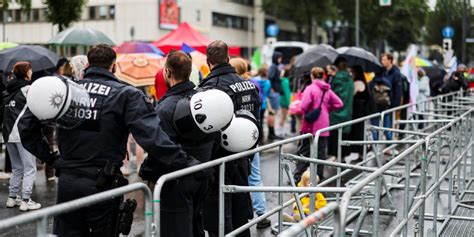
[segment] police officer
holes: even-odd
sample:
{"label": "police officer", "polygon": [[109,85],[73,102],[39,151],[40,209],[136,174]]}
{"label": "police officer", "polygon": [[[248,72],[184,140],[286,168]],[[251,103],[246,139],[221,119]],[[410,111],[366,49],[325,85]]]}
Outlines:
{"label": "police officer", "polygon": [[[85,73],[84,79],[78,82],[88,91],[90,98],[90,107],[81,115],[86,118],[83,123],[72,129],[58,129],[58,144],[61,157],[54,163],[59,173],[57,202],[62,203],[127,184],[119,170],[126,153],[126,145],[129,132],[133,135],[137,142],[150,154],[172,170],[182,169],[199,162],[187,154],[167,136],[160,127],[161,123],[159,117],[143,93],[137,89],[120,81],[114,76],[115,68],[116,52],[109,46],[100,44],[91,48],[87,55],[89,66]],[[111,200],[59,216],[55,219],[54,228],[54,234],[61,236],[118,236],[117,225],[117,220],[120,198]],[[21,139],[25,148],[38,157],[51,163],[55,159],[40,132],[41,123],[28,109],[19,124]]]}
{"label": "police officer", "polygon": [[[258,91],[256,87],[252,82],[244,80],[237,75],[235,70],[229,63],[228,47],[225,42],[218,40],[209,44],[206,50],[207,62],[211,70],[210,74],[203,81],[199,86],[201,88],[217,88],[227,93],[233,99],[235,111],[242,110],[250,111],[256,119],[259,119],[259,113],[260,101]],[[225,194],[225,232],[228,233],[248,222],[248,220],[253,218],[253,212],[249,193]],[[205,201],[203,211],[205,228],[209,233],[210,236],[217,236],[218,232],[218,194],[219,190],[217,178],[215,182],[211,187],[208,196]],[[248,186],[249,164],[249,159],[243,158],[226,164],[225,179],[225,184]],[[214,159],[233,154],[219,147],[216,153],[212,154]],[[250,236],[250,231],[248,230],[238,236]],[[217,177],[219,173],[216,171]]]}
{"label": "police officer", "polygon": [[[180,123],[182,116],[177,115],[189,110],[189,99],[195,92],[195,85],[189,80],[192,67],[192,62],[190,57],[182,51],[174,51],[168,54],[167,59],[163,73],[165,81],[169,89],[163,97],[158,102],[156,109],[161,121],[161,126],[164,132],[168,134],[171,140],[176,143],[181,144],[184,150],[201,162],[205,162],[210,160],[213,146],[213,137],[202,132],[196,127],[193,129],[187,129],[193,121],[182,121],[188,124]],[[161,236],[174,236],[178,237],[205,236],[202,217],[202,204],[208,189],[208,184],[213,170],[209,170],[192,175],[190,175],[168,182],[163,186],[161,204],[162,219],[161,220]],[[157,171],[159,175],[166,174],[173,170],[163,164]],[[179,222],[179,226],[175,225]]]}

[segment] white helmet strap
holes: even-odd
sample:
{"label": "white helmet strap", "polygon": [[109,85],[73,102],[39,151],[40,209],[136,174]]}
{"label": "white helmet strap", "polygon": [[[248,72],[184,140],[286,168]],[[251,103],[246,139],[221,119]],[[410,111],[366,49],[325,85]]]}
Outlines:
{"label": "white helmet strap", "polygon": [[69,85],[66,80],[69,80],[60,75],[57,75],[58,78],[64,82],[65,85],[66,83],[66,92],[65,97],[62,104],[60,109],[58,113],[51,121],[56,121],[60,116],[62,114],[65,107],[66,106],[69,95]]}

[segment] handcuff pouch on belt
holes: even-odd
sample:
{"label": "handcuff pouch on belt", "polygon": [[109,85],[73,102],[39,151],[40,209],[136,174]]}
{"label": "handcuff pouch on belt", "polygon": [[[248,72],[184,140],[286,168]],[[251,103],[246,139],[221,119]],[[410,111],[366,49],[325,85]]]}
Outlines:
{"label": "handcuff pouch on belt", "polygon": [[116,168],[112,162],[108,161],[107,160],[105,167],[99,170],[97,180],[96,187],[101,190],[107,190],[116,188],[124,186],[128,184],[128,180],[120,173],[119,169]]}

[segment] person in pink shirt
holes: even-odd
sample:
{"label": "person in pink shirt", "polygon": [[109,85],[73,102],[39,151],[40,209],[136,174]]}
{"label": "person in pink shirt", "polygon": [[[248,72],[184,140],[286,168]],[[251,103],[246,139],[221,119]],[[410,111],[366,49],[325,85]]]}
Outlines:
{"label": "person in pink shirt", "polygon": [[[303,117],[301,130],[301,134],[310,133],[314,135],[318,130],[325,128],[329,126],[329,116],[330,112],[338,110],[343,107],[343,102],[331,89],[331,87],[325,80],[324,70],[319,67],[315,67],[311,71],[312,84],[306,87],[303,93],[301,106],[304,113],[308,113],[316,109],[320,108],[320,114],[317,120],[310,122]],[[318,142],[318,151],[317,158],[324,160],[326,159],[327,142],[327,137],[329,136],[329,132],[324,132],[320,134]],[[306,157],[310,157],[310,141],[307,139],[299,143],[297,154]],[[308,167],[310,163],[302,162],[298,162],[294,175],[295,181],[299,181],[303,173]],[[321,181],[324,179],[323,174],[323,166],[318,164],[317,173]]]}

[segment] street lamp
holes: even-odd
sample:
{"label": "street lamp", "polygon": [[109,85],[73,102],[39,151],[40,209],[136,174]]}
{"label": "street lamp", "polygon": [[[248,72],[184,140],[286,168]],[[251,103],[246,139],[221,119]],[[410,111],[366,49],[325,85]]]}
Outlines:
{"label": "street lamp", "polygon": [[464,63],[466,63],[466,45],[467,27],[467,18],[466,14],[467,8],[467,0],[464,0],[463,2],[463,6],[462,25],[462,35],[461,54],[461,61]]}
{"label": "street lamp", "polygon": [[360,17],[359,15],[360,11],[359,0],[355,0],[356,7],[355,8],[355,18],[356,16],[355,23],[355,44],[358,48],[360,45],[360,37],[359,33],[360,23]]}

